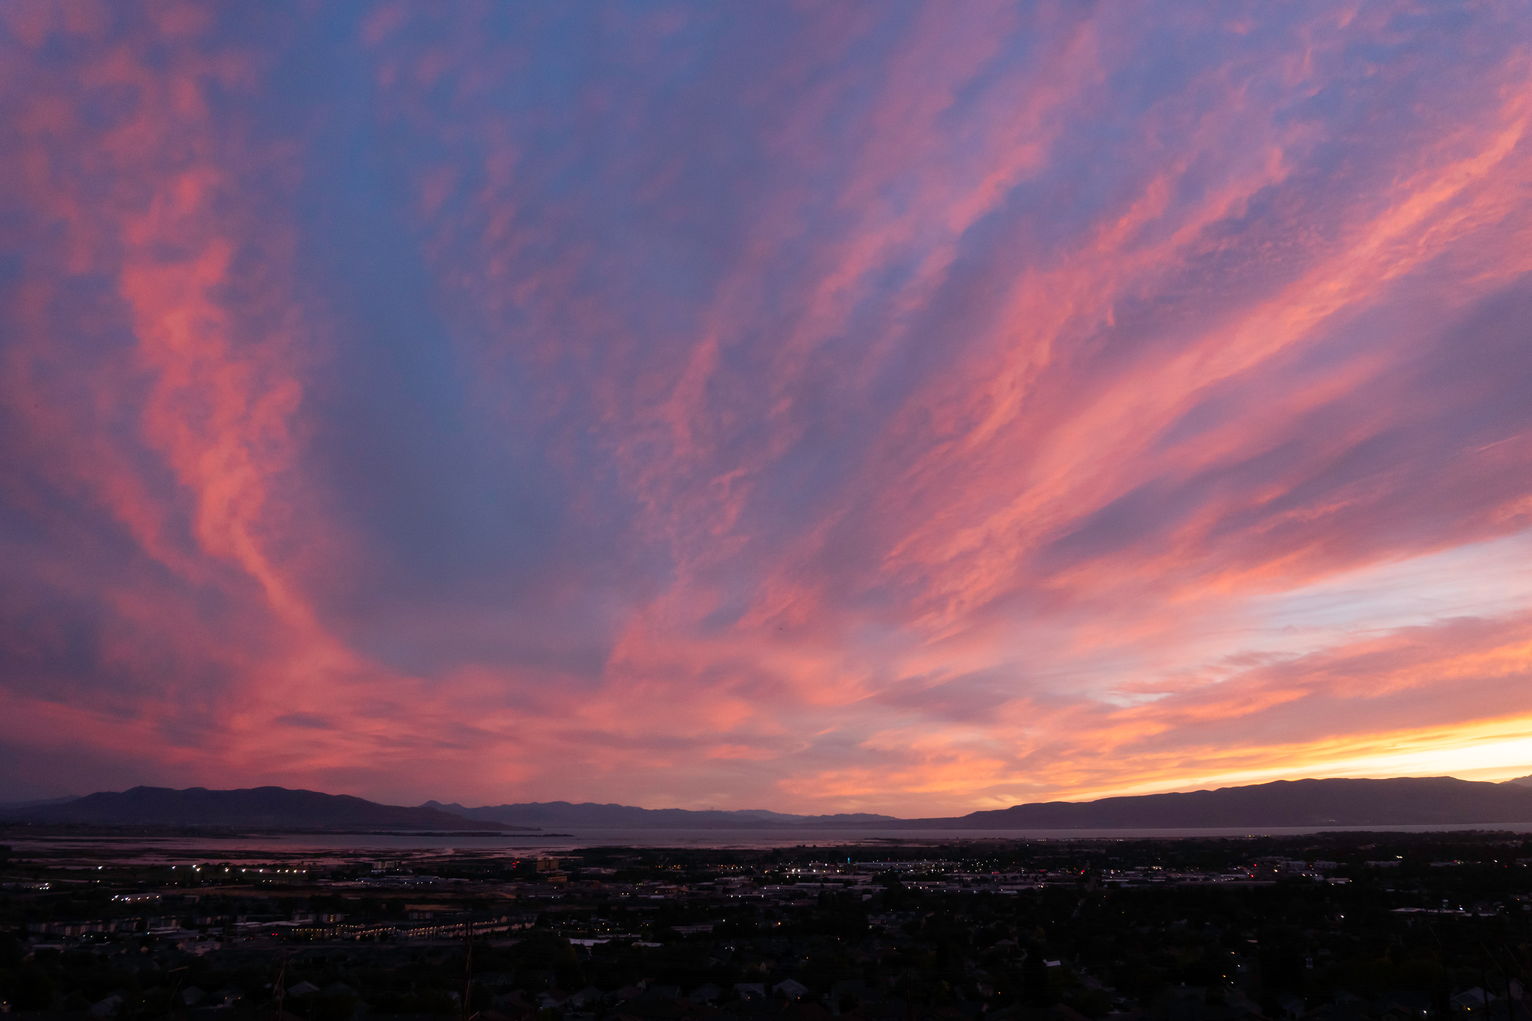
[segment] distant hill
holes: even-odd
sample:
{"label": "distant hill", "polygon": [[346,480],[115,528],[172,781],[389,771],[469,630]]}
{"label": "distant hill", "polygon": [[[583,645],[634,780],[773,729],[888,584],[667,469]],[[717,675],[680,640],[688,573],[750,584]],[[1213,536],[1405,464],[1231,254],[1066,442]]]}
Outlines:
{"label": "distant hill", "polygon": [[740,829],[778,826],[898,824],[902,821],[889,816],[861,813],[830,815],[795,815],[762,810],[713,810],[649,809],[618,804],[572,803],[564,801],[511,804],[470,808],[460,805],[428,801],[421,807],[445,811],[476,820],[529,827],[655,828]]}
{"label": "distant hill", "polygon": [[1532,784],[1478,782],[1446,777],[1374,779],[1307,779],[1191,792],[1105,798],[1096,801],[1031,803],[952,818],[909,820],[907,826],[988,829],[1033,828],[1180,828],[1262,826],[1299,827],[1519,823],[1532,823]]}
{"label": "distant hill", "polygon": [[46,806],[61,804],[78,799],[78,795],[0,803],[0,818],[4,818],[20,811]]}
{"label": "distant hill", "polygon": [[566,829],[797,829],[834,827],[875,829],[1051,829],[1271,827],[1342,827],[1532,823],[1532,776],[1495,784],[1447,777],[1375,779],[1310,779],[1179,793],[1104,798],[1096,801],[1030,803],[951,818],[903,819],[875,814],[799,815],[761,810],[649,809],[618,804],[535,802],[471,808],[431,801],[417,807],[384,805],[355,797],[273,787],[225,790],[136,787],[124,792],[103,792],[60,802],[0,806],[0,819],[26,822],[124,826],[218,827],[251,830],[357,831],[368,830],[432,831]]}
{"label": "distant hill", "polygon": [[214,790],[198,787],[181,790],[140,786],[121,792],[101,792],[59,803],[7,808],[3,817],[25,822],[125,826],[207,827],[276,830],[399,830],[422,831],[504,830],[513,828],[481,820],[474,820],[435,809],[384,805],[356,797],[269,786],[248,789]]}

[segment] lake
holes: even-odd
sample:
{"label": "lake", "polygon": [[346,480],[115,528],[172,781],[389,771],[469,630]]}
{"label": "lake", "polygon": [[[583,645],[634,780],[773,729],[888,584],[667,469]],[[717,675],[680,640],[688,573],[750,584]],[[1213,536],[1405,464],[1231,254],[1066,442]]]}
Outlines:
{"label": "lake", "polygon": [[525,855],[601,846],[755,849],[780,847],[909,844],[994,841],[1103,840],[1221,838],[1297,835],[1318,832],[1382,832],[1413,833],[1481,830],[1532,833],[1532,822],[1398,826],[1069,829],[1008,829],[812,828],[772,827],[721,829],[578,828],[547,835],[522,833],[475,835],[400,833],[273,833],[155,837],[151,835],[11,832],[0,836],[0,844],[10,844],[19,856],[31,849],[99,855],[115,850],[132,851],[132,857],[140,861],[259,860],[343,855],[349,852],[375,857],[380,853],[456,852]]}

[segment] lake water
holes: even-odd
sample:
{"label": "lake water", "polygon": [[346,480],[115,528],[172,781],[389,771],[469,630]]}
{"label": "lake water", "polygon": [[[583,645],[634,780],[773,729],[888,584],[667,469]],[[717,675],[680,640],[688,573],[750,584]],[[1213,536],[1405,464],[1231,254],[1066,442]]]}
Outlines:
{"label": "lake water", "polygon": [[1532,822],[1410,826],[1217,828],[1193,829],[1009,829],[1005,830],[864,828],[811,828],[774,827],[727,829],[580,828],[549,835],[520,833],[475,835],[390,833],[275,833],[162,837],[114,834],[29,834],[14,831],[0,836],[0,844],[10,844],[20,856],[30,848],[104,855],[117,850],[140,861],[263,860],[355,854],[376,857],[381,853],[448,853],[525,855],[597,846],[757,849],[781,847],[862,845],[871,850],[880,845],[948,843],[952,842],[1222,838],[1296,835],[1319,832],[1384,832],[1413,833],[1481,830],[1532,833]]}

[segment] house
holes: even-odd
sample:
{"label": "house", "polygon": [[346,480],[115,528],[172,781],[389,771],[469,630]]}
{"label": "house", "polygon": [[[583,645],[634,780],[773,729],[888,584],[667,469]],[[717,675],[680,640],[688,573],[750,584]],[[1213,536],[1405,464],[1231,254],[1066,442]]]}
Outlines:
{"label": "house", "polygon": [[789,977],[773,986],[773,992],[779,996],[791,1000],[797,1000],[807,995],[810,991],[807,986]]}

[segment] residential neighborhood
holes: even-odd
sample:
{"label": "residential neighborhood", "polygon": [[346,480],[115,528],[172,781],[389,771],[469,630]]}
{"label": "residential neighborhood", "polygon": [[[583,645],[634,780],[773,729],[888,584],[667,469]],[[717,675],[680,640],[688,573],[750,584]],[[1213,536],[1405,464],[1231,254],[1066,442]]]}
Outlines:
{"label": "residential neighborhood", "polygon": [[1507,833],[1337,834],[1236,839],[996,841],[917,846],[794,847],[768,850],[599,848],[524,857],[439,851],[382,857],[341,854],[261,861],[157,860],[127,843],[115,862],[15,842],[0,869],[0,1009],[20,1017],[137,1018],[556,1018],[579,1019],[752,1017],[1161,1019],[1528,1018],[1523,995],[1532,942],[1532,839]]}

